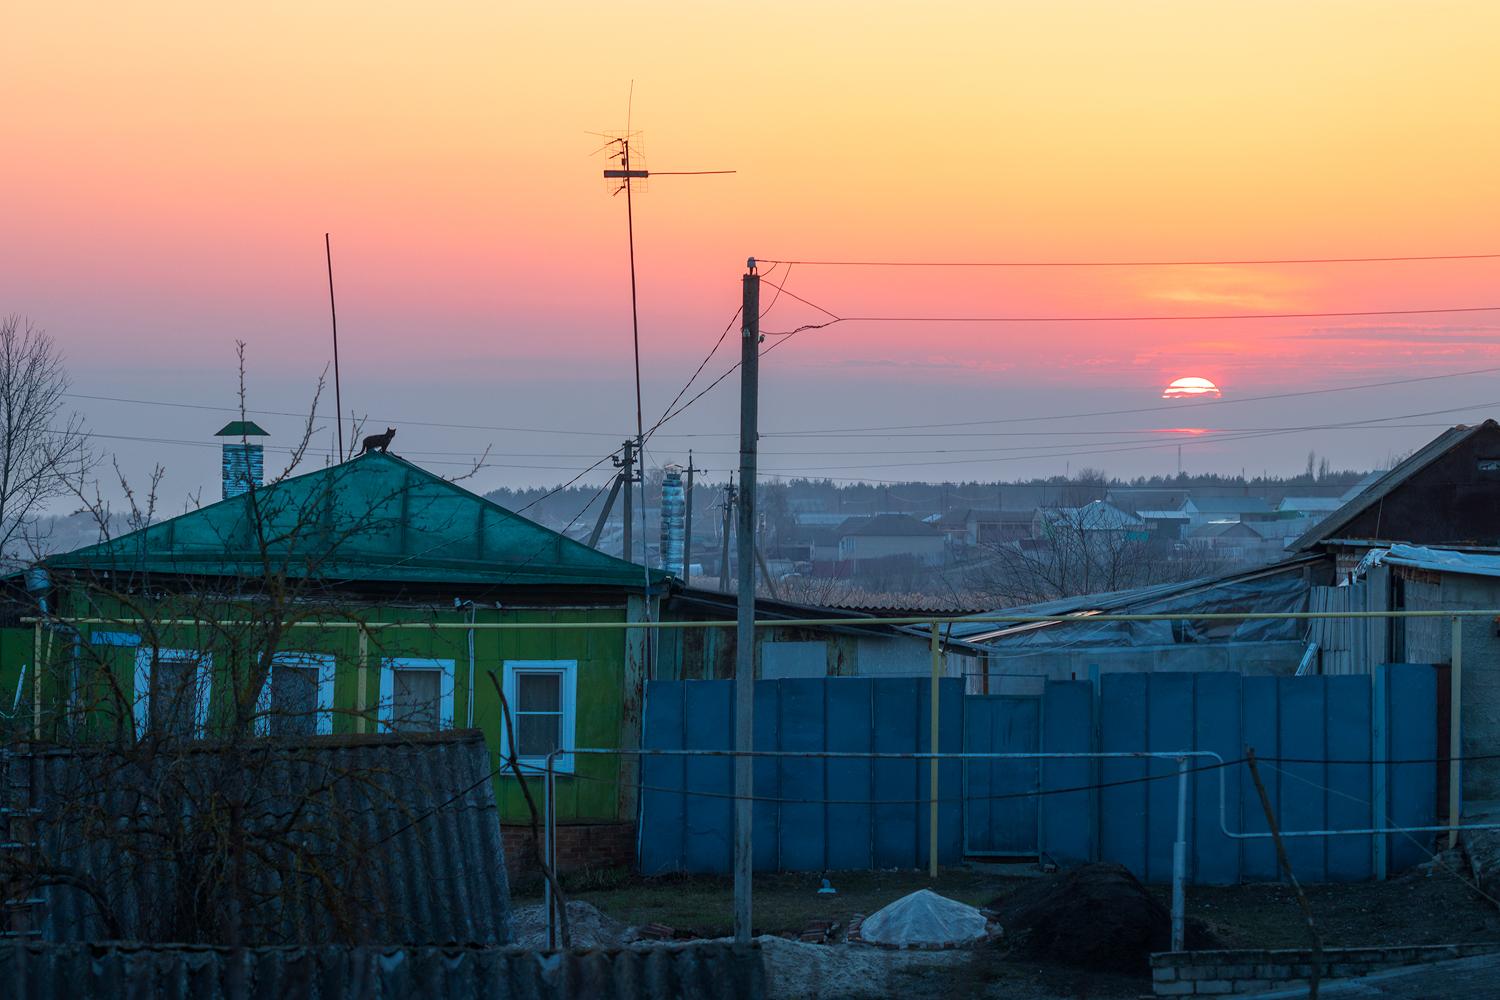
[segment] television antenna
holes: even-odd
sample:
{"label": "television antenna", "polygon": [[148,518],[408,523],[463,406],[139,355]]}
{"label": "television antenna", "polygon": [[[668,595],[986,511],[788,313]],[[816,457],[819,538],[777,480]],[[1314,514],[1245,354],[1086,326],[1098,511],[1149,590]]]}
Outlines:
{"label": "television antenna", "polygon": [[[632,476],[632,461],[639,461],[644,443],[644,435],[638,311],[638,296],[633,227],[633,194],[648,192],[648,180],[652,175],[667,176],[734,174],[735,170],[669,171],[651,171],[646,168],[641,130],[632,130],[633,80],[627,108],[627,126],[625,130],[586,133],[604,138],[605,143],[591,155],[605,152],[611,164],[602,171],[610,196],[626,195],[636,402],[637,406],[637,431],[634,450],[626,449],[619,476],[627,488],[634,482],[642,483],[642,512],[645,508],[644,475]],[[627,513],[623,559],[631,560],[629,517]],[[611,504],[607,501],[601,519],[607,518]]]}
{"label": "television antenna", "polygon": [[626,129],[622,131],[590,132],[607,140],[594,154],[607,151],[607,158],[616,165],[604,168],[603,175],[611,197],[625,193],[627,209],[627,228],[631,282],[632,314],[638,425],[638,437],[643,437],[643,419],[641,392],[637,284],[633,232],[633,194],[648,192],[648,180],[652,175],[669,176],[733,174],[735,170],[675,171],[651,171],[646,168],[643,144],[643,131],[628,128],[630,116],[628,112]]}

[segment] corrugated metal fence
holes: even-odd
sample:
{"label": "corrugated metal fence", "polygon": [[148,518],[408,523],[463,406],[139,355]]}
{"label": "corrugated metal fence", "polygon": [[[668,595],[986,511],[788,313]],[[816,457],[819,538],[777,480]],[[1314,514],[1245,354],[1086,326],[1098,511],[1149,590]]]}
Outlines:
{"label": "corrugated metal fence", "polygon": [[[1301,830],[1431,825],[1436,809],[1436,676],[1430,665],[1382,665],[1366,676],[1249,677],[1229,672],[1104,674],[1097,689],[1088,681],[1048,682],[1040,698],[970,697],[962,713],[942,681],[940,749],[991,753],[1212,751],[1234,763],[1251,744],[1282,829]],[[963,845],[974,854],[1047,853],[1063,865],[1098,859],[1121,862],[1145,881],[1170,882],[1177,813],[1177,782],[1139,779],[1177,774],[1173,760],[944,761],[940,781],[943,863],[957,860],[959,807],[963,805]],[[830,678],[757,682],[757,750],[925,751],[926,680]],[[756,867],[792,870],[920,866],[925,860],[925,805],[808,805],[761,801],[756,804]],[[646,791],[641,799],[642,870],[730,871],[732,759],[646,757],[646,785],[707,791],[723,799]],[[1225,782],[1227,826],[1231,832],[1266,832],[1264,812],[1244,764],[1198,771],[1189,782],[1189,876],[1194,882],[1223,883],[1280,879],[1271,841],[1231,839],[1220,828],[1220,779]],[[923,799],[927,767],[903,761],[756,760],[756,796],[769,798]],[[732,681],[654,683],[647,698],[646,747],[724,749],[732,747]],[[1425,835],[1363,836],[1289,838],[1288,851],[1298,877],[1314,882],[1368,879],[1383,861],[1392,873],[1426,859]],[[1376,775],[1385,777],[1385,816],[1376,816]]]}
{"label": "corrugated metal fence", "polygon": [[757,1000],[765,996],[765,978],[759,946],[709,943],[636,950],[580,950],[547,954],[495,948],[256,947],[243,949],[113,943],[0,945],[0,1000],[159,1000],[251,1000],[291,998],[326,1000],[414,1000],[437,997],[453,1000]]}
{"label": "corrugated metal fence", "polygon": [[[779,759],[759,758],[754,761],[754,863],[756,870],[836,870],[922,866],[929,853],[929,764],[918,760]],[[930,680],[914,678],[818,678],[756,681],[754,743],[756,750],[930,753]],[[729,757],[693,757],[643,756],[639,863],[643,872],[683,871],[726,872],[732,870],[733,760]],[[733,681],[656,681],[647,685],[643,745],[647,749],[732,749],[734,745]],[[939,861],[950,865],[962,857],[961,763],[947,760],[940,765]],[[956,753],[962,750],[963,679],[953,678],[939,681],[940,751]],[[690,789],[707,794],[689,795],[652,789]]]}
{"label": "corrugated metal fence", "polygon": [[[1325,675],[1369,674],[1370,665],[1369,630],[1367,621],[1347,618],[1311,619],[1307,641],[1318,645],[1320,672]],[[1360,582],[1340,587],[1311,587],[1309,610],[1313,612],[1363,612],[1367,610],[1366,583]]]}

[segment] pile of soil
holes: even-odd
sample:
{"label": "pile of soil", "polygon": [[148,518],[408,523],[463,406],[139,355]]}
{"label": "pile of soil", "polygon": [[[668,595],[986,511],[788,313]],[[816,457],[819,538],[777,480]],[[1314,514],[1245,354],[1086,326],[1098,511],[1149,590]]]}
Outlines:
{"label": "pile of soil", "polygon": [[[1122,865],[1110,862],[1080,865],[1030,885],[1009,896],[998,898],[987,907],[998,919],[1013,955],[1096,971],[1149,976],[1149,954],[1169,950],[1171,941],[1171,913]],[[1186,946],[1189,950],[1213,949],[1233,946],[1204,920],[1187,919]]]}

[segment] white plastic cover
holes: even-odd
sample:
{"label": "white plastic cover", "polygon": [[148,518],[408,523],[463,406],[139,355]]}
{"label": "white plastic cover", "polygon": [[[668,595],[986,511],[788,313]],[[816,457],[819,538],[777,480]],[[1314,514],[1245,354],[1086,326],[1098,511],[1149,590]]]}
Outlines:
{"label": "white plastic cover", "polygon": [[896,946],[959,944],[979,937],[985,933],[986,918],[978,909],[939,895],[927,889],[922,889],[895,901],[864,920],[859,934],[868,942]]}

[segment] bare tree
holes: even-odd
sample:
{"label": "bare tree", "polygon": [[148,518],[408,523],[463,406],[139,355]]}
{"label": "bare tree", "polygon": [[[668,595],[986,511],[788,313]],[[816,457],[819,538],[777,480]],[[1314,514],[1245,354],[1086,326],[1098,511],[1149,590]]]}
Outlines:
{"label": "bare tree", "polygon": [[1224,568],[1224,562],[1206,547],[1177,545],[1168,540],[1153,538],[1133,518],[1100,501],[1079,507],[1042,507],[1036,512],[1041,538],[987,546],[989,552],[969,563],[967,586],[1002,607],[1019,605],[1187,580],[1209,575]]}
{"label": "bare tree", "polygon": [[[9,898],[48,886],[75,891],[90,901],[89,916],[107,937],[233,945],[419,938],[423,928],[391,928],[391,895],[408,891],[392,868],[404,833],[422,822],[404,803],[428,769],[397,772],[359,764],[318,734],[376,726],[372,704],[339,707],[319,701],[319,686],[339,650],[362,633],[373,658],[406,652],[401,631],[373,628],[363,607],[339,594],[337,570],[362,539],[388,537],[409,516],[433,518],[418,487],[401,484],[375,490],[358,484],[353,463],[287,482],[307,454],[316,428],[310,415],[286,470],[265,486],[248,481],[234,528],[222,538],[222,569],[185,575],[149,567],[159,467],[146,490],[133,490],[121,475],[129,526],[144,532],[104,542],[86,564],[51,570],[60,598],[38,629],[47,705],[10,721],[8,740],[32,740],[75,763],[61,771],[31,856],[0,856],[0,888]],[[444,724],[414,697],[410,709],[392,710],[389,725],[423,732]],[[74,490],[106,532],[115,515]],[[377,816],[398,817],[397,830],[382,829]]]}
{"label": "bare tree", "polygon": [[80,417],[72,413],[59,422],[64,396],[70,385],[61,354],[51,336],[15,314],[0,320],[0,563],[14,569],[21,561],[18,545],[36,532],[40,513],[49,501],[62,497],[71,490],[66,477],[76,475],[81,483],[94,461]]}

